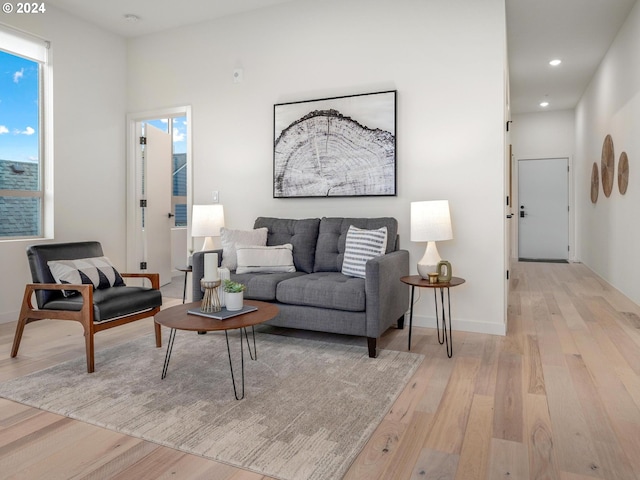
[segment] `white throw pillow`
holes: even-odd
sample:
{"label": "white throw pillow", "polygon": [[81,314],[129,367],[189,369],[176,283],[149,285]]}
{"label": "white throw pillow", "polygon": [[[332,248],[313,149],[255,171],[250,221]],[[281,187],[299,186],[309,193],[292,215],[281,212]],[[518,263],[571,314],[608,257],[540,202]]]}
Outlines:
{"label": "white throw pillow", "polygon": [[237,274],[261,272],[269,273],[292,272],[296,272],[293,259],[293,248],[292,244],[285,244],[276,246],[255,246],[237,245]]}
{"label": "white throw pillow", "polygon": [[250,245],[265,246],[267,239],[268,229],[264,227],[248,231],[227,229],[223,227],[220,230],[221,238],[221,242],[223,249],[223,255],[221,267],[227,268],[232,271],[237,269],[237,260],[236,245]]}
{"label": "white throw pillow", "polygon": [[342,268],[342,273],[349,276],[365,278],[366,266],[367,261],[373,258],[384,254],[386,250],[387,240],[387,228],[386,226],[376,230],[370,230],[360,229],[351,225],[347,233],[343,263]]}

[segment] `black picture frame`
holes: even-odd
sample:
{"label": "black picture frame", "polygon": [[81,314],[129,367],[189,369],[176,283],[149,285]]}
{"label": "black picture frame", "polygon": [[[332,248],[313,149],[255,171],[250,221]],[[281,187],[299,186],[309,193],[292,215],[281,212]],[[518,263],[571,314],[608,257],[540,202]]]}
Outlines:
{"label": "black picture frame", "polygon": [[397,90],[275,104],[274,109],[273,198],[397,196],[396,120]]}

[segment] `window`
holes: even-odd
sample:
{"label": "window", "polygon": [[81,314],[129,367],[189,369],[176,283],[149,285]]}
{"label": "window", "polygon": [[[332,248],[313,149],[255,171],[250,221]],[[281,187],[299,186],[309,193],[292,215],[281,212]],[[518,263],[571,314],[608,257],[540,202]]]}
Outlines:
{"label": "window", "polygon": [[48,44],[42,40],[27,37],[2,27],[0,31],[0,240],[39,237],[44,236],[44,164],[44,138],[45,98],[49,92],[46,88]]}

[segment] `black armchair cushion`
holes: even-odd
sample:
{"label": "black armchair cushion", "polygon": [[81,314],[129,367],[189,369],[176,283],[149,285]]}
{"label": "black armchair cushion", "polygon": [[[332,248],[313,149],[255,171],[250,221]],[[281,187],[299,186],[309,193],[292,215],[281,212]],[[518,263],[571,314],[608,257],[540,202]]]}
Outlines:
{"label": "black armchair cushion", "polygon": [[[162,305],[162,296],[160,290],[156,290],[143,287],[123,286],[93,291],[94,309],[94,322],[100,322],[113,319],[137,312],[158,307]],[[55,310],[80,311],[82,307],[83,299],[81,295],[75,295],[70,297],[59,297],[48,302],[41,308]]]}

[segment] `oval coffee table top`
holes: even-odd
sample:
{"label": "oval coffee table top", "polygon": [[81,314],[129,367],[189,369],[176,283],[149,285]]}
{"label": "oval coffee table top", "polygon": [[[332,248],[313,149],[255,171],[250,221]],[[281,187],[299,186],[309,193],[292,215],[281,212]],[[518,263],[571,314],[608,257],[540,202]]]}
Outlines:
{"label": "oval coffee table top", "polygon": [[178,305],[162,310],[154,317],[155,322],[163,326],[174,329],[194,331],[213,331],[228,330],[248,327],[263,323],[274,318],[278,313],[278,309],[275,305],[265,302],[249,300],[244,300],[244,304],[257,307],[258,310],[232,317],[224,320],[220,320],[202,316],[187,313],[188,310],[200,307],[201,301]]}

